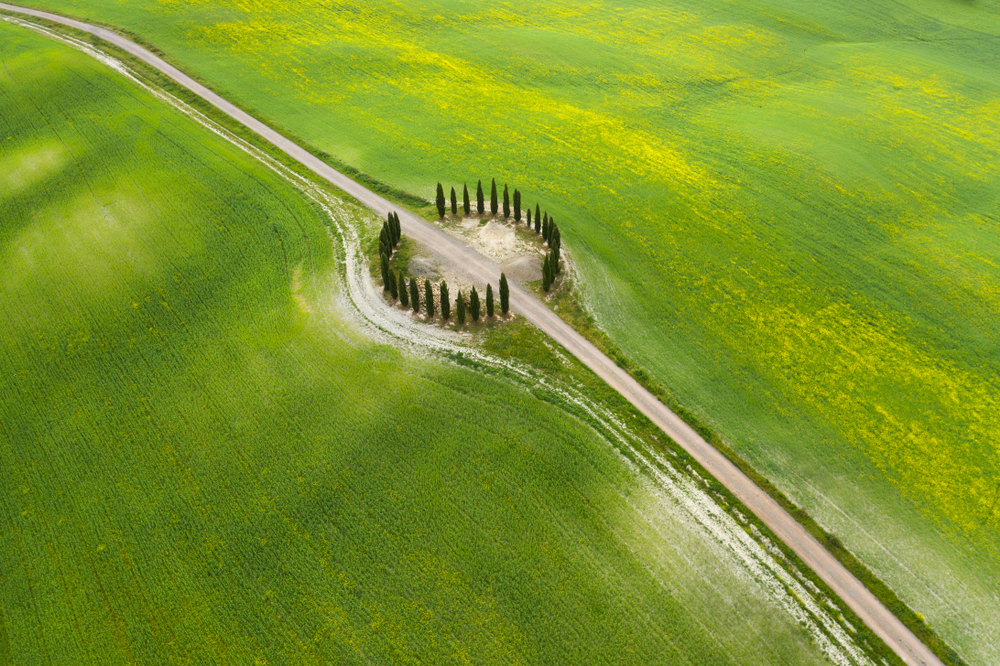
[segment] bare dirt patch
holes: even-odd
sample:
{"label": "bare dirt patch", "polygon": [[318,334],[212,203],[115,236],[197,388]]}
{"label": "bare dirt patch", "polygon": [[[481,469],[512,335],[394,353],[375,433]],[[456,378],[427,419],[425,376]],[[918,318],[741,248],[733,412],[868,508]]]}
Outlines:
{"label": "bare dirt patch", "polygon": [[[505,222],[502,218],[481,220],[477,217],[469,217],[457,218],[449,217],[442,221],[435,222],[436,225],[497,262],[502,263],[521,256],[541,256],[541,251],[536,244],[528,242],[516,232],[516,226],[512,223]],[[524,227],[523,223],[519,226]]]}
{"label": "bare dirt patch", "polygon": [[542,279],[542,260],[537,256],[519,256],[511,259],[502,264],[502,270],[509,278],[519,283],[530,282]]}

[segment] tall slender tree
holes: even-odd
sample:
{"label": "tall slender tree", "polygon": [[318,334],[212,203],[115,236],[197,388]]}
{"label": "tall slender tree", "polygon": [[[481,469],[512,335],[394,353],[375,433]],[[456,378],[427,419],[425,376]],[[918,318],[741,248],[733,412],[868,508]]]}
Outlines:
{"label": "tall slender tree", "polygon": [[532,212],[529,205],[527,210],[526,221],[527,226],[529,230],[531,229],[532,225]]}
{"label": "tall slender tree", "polygon": [[409,284],[410,297],[412,310],[416,313],[420,311],[420,298],[419,287],[416,279],[411,276]]}
{"label": "tall slender tree", "polygon": [[389,284],[389,264],[388,259],[385,253],[380,253],[380,269],[384,287],[384,291],[391,291]]}
{"label": "tall slender tree", "polygon": [[445,216],[446,208],[446,203],[445,196],[442,184],[438,181],[437,185],[436,202],[439,215],[439,218],[443,218]]}
{"label": "tall slender tree", "polygon": [[380,231],[379,238],[380,248],[385,248],[387,254],[391,257],[391,247],[392,247],[387,226],[385,223]]}
{"label": "tall slender tree", "polygon": [[425,282],[425,308],[428,318],[433,318],[435,310],[435,308],[432,285],[428,278]]}
{"label": "tall slender tree", "polygon": [[440,286],[440,303],[442,319],[446,321],[450,318],[450,306],[451,306],[448,287],[445,281],[443,279]]}
{"label": "tall slender tree", "polygon": [[390,292],[393,301],[398,299],[398,287],[395,273],[390,269],[388,273]]}
{"label": "tall slender tree", "polygon": [[543,264],[543,268],[542,287],[545,292],[549,291],[551,284],[551,272],[550,265],[549,256],[547,253]]}
{"label": "tall slender tree", "polygon": [[522,217],[521,202],[521,195],[519,190],[515,189],[513,196],[514,214],[515,222],[520,222]]}
{"label": "tall slender tree", "polygon": [[539,233],[542,219],[540,209],[538,204],[536,202],[535,215],[534,230],[536,234]]}
{"label": "tall slender tree", "polygon": [[398,284],[399,300],[402,306],[407,307],[409,304],[409,299],[407,282],[401,270],[398,275]]}
{"label": "tall slender tree", "polygon": [[457,215],[458,209],[456,190],[453,186],[451,189],[451,197],[450,195],[451,203],[451,207],[452,215]]}
{"label": "tall slender tree", "polygon": [[485,207],[484,202],[484,194],[481,180],[479,180],[477,184],[477,212],[480,216],[484,214]]}
{"label": "tall slender tree", "polygon": [[547,238],[549,223],[548,216],[546,212],[543,221],[541,233],[543,240]]}
{"label": "tall slender tree", "polygon": [[555,227],[554,217],[550,217],[549,220],[548,232],[545,238],[546,242],[547,242],[551,245],[552,241],[552,237],[553,231]]}
{"label": "tall slender tree", "polygon": [[395,243],[398,244],[401,239],[401,224],[398,212],[393,212],[395,229],[395,234],[396,238]]}
{"label": "tall slender tree", "polygon": [[490,207],[491,215],[496,216],[498,211],[498,195],[495,178],[492,179],[491,192]]}
{"label": "tall slender tree", "polygon": [[473,286],[470,296],[470,311],[473,321],[478,321],[480,313],[480,300],[475,286]]}
{"label": "tall slender tree", "polygon": [[486,309],[487,317],[492,318],[494,315],[494,299],[493,292],[491,284],[488,284],[486,294]]}
{"label": "tall slender tree", "polygon": [[456,312],[457,320],[459,325],[464,325],[465,321],[465,301],[463,296],[461,290],[459,290],[456,300]]}
{"label": "tall slender tree", "polygon": [[509,286],[505,274],[501,273],[499,286],[499,290],[501,313],[505,315],[509,312]]}
{"label": "tall slender tree", "polygon": [[504,218],[507,219],[510,217],[510,198],[507,184],[505,184],[503,194],[503,210]]}
{"label": "tall slender tree", "polygon": [[471,213],[470,203],[470,199],[467,184],[463,184],[463,207],[464,213],[467,217]]}

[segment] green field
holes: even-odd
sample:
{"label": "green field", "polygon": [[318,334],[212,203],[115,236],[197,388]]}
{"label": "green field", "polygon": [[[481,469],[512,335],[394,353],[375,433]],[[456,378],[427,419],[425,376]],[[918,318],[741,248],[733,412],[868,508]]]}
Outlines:
{"label": "green field", "polygon": [[841,538],[968,659],[985,664],[1000,661],[1000,449],[1000,352],[997,313],[1000,308],[1000,5],[996,1],[876,0],[864,3],[771,1],[571,3],[552,0],[503,4],[449,0],[433,3],[335,2],[43,0],[46,7],[113,24],[144,37],[224,93],[316,147],[394,186],[432,198],[434,183],[498,177],[554,213],[586,280],[587,297],[612,338],[783,490]]}
{"label": "green field", "polygon": [[[71,664],[529,663],[538,664],[824,664],[808,633],[781,607],[792,598],[766,591],[767,579],[744,568],[733,553],[626,467],[594,428],[507,382],[456,366],[411,358],[365,339],[337,303],[337,251],[320,210],[275,173],[95,60],[46,37],[0,22],[0,437],[0,664]],[[356,210],[355,221],[373,233],[379,222]]]}

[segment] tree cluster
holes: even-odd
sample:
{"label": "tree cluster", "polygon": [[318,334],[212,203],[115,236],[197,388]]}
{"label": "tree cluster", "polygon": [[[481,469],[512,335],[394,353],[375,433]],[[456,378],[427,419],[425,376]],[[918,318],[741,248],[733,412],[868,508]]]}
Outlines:
{"label": "tree cluster", "polygon": [[[550,217],[547,212],[543,213],[537,203],[534,214],[534,231],[540,234],[548,247],[543,265],[543,272],[542,285],[544,291],[548,291],[561,271],[560,261],[561,257],[561,235],[558,225],[554,222],[554,217]],[[528,215],[528,225],[531,229],[532,216],[529,208]]]}
{"label": "tree cluster", "polygon": [[[522,196],[519,190],[515,188],[512,193],[508,184],[504,184],[501,203],[497,182],[494,177],[491,182],[489,207],[491,215],[495,216],[502,212],[504,219],[508,219],[513,215],[515,223],[520,223],[526,212],[528,226],[531,227],[532,217],[530,208],[524,210]],[[440,219],[445,217],[449,201],[445,194],[444,186],[439,182],[437,186],[436,205]],[[478,180],[476,188],[476,213],[480,216],[486,215],[486,201],[482,180]],[[469,189],[467,184],[463,184],[462,209],[465,215],[470,215],[472,211]],[[450,207],[452,215],[457,215],[459,207],[456,188],[452,187],[450,194]],[[536,223],[536,232],[540,231]],[[536,219],[538,218],[536,209]]]}
{"label": "tree cluster", "polygon": [[[490,189],[490,214],[495,216],[502,210],[503,218],[508,220],[513,212],[515,224],[520,223],[523,213],[528,228],[541,236],[547,247],[543,267],[542,284],[544,291],[549,291],[561,269],[561,233],[553,218],[536,203],[533,212],[530,206],[523,208],[522,194],[514,187],[512,195],[508,184],[503,184],[502,207],[496,179],[492,177]],[[467,313],[476,321],[480,315],[480,296],[474,288],[468,295],[468,303],[460,292],[455,302],[459,323],[463,324]],[[505,275],[501,274],[499,297],[501,311],[505,315],[509,309],[509,288]],[[389,225],[382,230],[387,238],[383,277],[387,279],[388,261],[392,253],[392,216]],[[485,215],[486,202],[482,180],[478,180],[476,190],[476,212],[481,216]],[[437,183],[437,205],[439,216],[444,218],[448,203],[442,183]],[[494,296],[492,286],[488,285],[486,295],[486,315],[492,318],[494,310]],[[463,210],[466,215],[471,214],[471,201],[467,184],[463,184]],[[457,191],[452,186],[450,194],[450,206],[452,215],[458,215]],[[442,299],[442,316],[447,320],[450,313],[450,306],[446,294]],[[391,279],[386,280],[387,288],[393,291],[405,291],[401,276],[399,285],[393,285]],[[398,229],[398,215],[395,222]],[[433,309],[428,313],[433,316]],[[442,288],[447,289],[443,282]],[[415,300],[411,293],[410,299]]]}
{"label": "tree cluster", "polygon": [[[401,270],[397,275],[391,268],[387,268],[386,288],[390,293],[393,300],[398,300],[399,304],[412,309],[413,313],[419,313],[422,306],[429,318],[434,318],[436,312],[439,308],[442,321],[448,321],[451,316],[451,303],[448,285],[443,279],[440,284],[438,300],[435,300],[433,286],[430,280],[424,280],[422,301],[420,287],[417,279],[412,277],[407,279]],[[468,315],[474,321],[478,321],[482,315],[483,302],[474,286],[468,296],[459,291],[455,301],[455,308],[458,324],[464,325]],[[509,310],[509,287],[505,274],[501,273],[499,295],[501,312],[506,315]],[[485,298],[485,316],[491,318],[495,316],[495,300],[493,286],[488,283]]]}

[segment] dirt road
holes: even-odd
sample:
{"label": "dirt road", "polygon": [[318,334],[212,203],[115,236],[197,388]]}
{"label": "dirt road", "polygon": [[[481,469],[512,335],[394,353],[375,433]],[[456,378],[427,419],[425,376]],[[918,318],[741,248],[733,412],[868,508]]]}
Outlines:
{"label": "dirt road", "polygon": [[[510,284],[510,303],[513,308],[590,368],[654,422],[666,434],[688,451],[706,470],[722,483],[824,580],[845,603],[909,665],[942,666],[942,662],[791,516],[726,458],[613,362],[534,297],[515,284]],[[262,137],[294,159],[384,217],[391,210],[398,211],[403,232],[454,262],[456,270],[477,284],[498,283],[499,266],[441,230],[384,199],[329,166],[299,146],[211,91],[152,53],[118,34],[106,29],[48,13],[0,3],[0,9],[41,18],[92,34],[144,61]]]}

